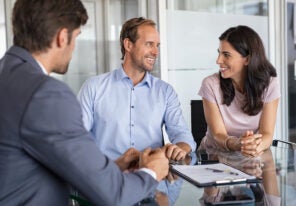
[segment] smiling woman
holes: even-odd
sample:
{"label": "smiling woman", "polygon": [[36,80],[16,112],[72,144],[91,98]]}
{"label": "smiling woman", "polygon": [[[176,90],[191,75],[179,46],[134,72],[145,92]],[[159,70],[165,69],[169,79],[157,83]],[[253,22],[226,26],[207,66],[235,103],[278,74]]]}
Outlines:
{"label": "smiling woman", "polygon": [[203,100],[205,116],[208,126],[207,133],[201,144],[200,148],[215,147],[233,151],[240,151],[247,156],[258,156],[271,145],[275,126],[277,108],[280,95],[275,69],[266,58],[263,44],[258,34],[252,28],[245,26],[230,27],[219,37],[220,43],[218,51],[218,57],[216,61],[220,68],[218,73],[211,75],[203,80],[199,93]]}
{"label": "smiling woman", "polygon": [[233,47],[228,41],[224,41],[222,40],[219,47],[218,52],[219,54],[217,59],[216,62],[220,67],[220,73],[221,75],[224,79],[231,78],[235,87],[239,92],[244,93],[244,89],[241,80],[242,76],[244,79],[247,71],[243,68],[248,65],[248,56],[243,56],[233,48]]}

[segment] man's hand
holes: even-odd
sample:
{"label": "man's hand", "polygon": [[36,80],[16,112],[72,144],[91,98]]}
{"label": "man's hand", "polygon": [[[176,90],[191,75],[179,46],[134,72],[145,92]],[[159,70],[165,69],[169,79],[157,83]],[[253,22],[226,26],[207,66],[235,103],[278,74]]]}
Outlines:
{"label": "man's hand", "polygon": [[153,170],[156,174],[157,181],[159,181],[166,177],[168,175],[169,167],[169,162],[165,155],[164,151],[161,149],[160,148],[153,150],[150,148],[146,148],[140,155],[139,168],[147,168]]}
{"label": "man's hand", "polygon": [[139,168],[138,165],[139,158],[140,154],[140,152],[134,148],[129,148],[125,153],[116,160],[115,161],[115,162],[119,167],[122,171],[126,171],[126,170],[130,171],[134,171],[134,170]]}
{"label": "man's hand", "polygon": [[173,184],[175,180],[176,180],[180,177],[179,176],[174,174],[171,172],[169,172],[166,178],[167,181],[171,184]]}
{"label": "man's hand", "polygon": [[185,151],[177,145],[173,144],[167,144],[161,149],[165,151],[166,156],[168,159],[178,161],[184,159],[186,156],[186,151]]}

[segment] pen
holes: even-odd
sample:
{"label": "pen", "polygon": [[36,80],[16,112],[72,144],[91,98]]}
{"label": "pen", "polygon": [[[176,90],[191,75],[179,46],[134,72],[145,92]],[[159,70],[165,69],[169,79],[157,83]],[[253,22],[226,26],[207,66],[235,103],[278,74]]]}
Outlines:
{"label": "pen", "polygon": [[198,161],[197,162],[198,165],[207,164],[215,164],[220,162],[217,160],[200,160]]}
{"label": "pen", "polygon": [[214,172],[221,173],[228,173],[234,175],[238,175],[240,174],[227,170],[222,170],[211,168],[205,168],[206,170],[210,170]]}

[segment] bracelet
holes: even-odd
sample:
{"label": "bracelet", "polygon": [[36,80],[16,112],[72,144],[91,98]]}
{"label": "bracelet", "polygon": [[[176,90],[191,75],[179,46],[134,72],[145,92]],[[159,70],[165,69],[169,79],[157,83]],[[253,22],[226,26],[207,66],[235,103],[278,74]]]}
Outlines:
{"label": "bracelet", "polygon": [[228,143],[228,142],[231,138],[229,135],[224,141],[224,149],[225,147],[226,151],[230,151],[230,150],[227,143]]}

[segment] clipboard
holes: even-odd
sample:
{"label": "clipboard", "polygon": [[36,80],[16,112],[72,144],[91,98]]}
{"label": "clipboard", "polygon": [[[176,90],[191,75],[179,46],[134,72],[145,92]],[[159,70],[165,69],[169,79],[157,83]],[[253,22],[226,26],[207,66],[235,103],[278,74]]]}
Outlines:
{"label": "clipboard", "polygon": [[255,177],[256,176],[249,175],[239,170],[225,164],[221,163],[215,163],[217,164],[203,165],[171,165],[170,168],[171,172],[181,177],[187,181],[198,187],[203,187],[228,185],[248,183],[258,183],[262,181],[262,180]]}

